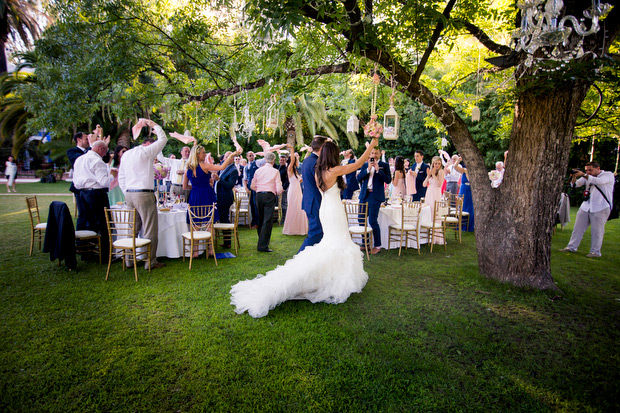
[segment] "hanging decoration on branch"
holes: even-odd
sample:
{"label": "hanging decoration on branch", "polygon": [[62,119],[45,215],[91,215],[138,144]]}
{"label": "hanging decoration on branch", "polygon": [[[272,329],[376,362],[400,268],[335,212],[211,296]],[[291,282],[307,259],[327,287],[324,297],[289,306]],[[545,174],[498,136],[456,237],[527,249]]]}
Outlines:
{"label": "hanging decoration on branch", "polygon": [[276,95],[272,95],[270,101],[270,105],[267,110],[266,125],[267,128],[275,129],[279,126],[278,119],[278,113],[276,105],[277,101],[276,100]]}
{"label": "hanging decoration on branch", "polygon": [[391,81],[391,90],[392,92],[390,96],[390,107],[384,115],[384,126],[383,135],[384,139],[389,140],[396,140],[399,135],[399,116],[394,107],[394,98],[396,93],[395,89],[393,75]]}
{"label": "hanging decoration on branch", "polygon": [[253,116],[250,115],[249,102],[248,103],[247,90],[245,94],[246,102],[243,114],[243,124],[240,125],[240,130],[242,135],[246,137],[249,141],[253,132],[256,128],[256,124]]}
{"label": "hanging decoration on branch", "polygon": [[355,114],[352,114],[347,121],[347,133],[353,133],[357,134],[359,131],[359,120],[356,116]]}
{"label": "hanging decoration on branch", "polygon": [[[569,38],[574,30],[581,38],[597,33],[600,29],[599,18],[606,15],[611,8],[611,4],[601,4],[600,0],[592,0],[592,6],[583,12],[583,17],[579,19],[571,15],[566,15],[559,20],[564,4],[562,0],[523,0],[516,4],[521,10],[521,27],[513,32],[512,36],[515,43],[516,52],[524,51],[529,54],[525,63],[529,68],[534,62],[534,55],[539,49],[543,51],[546,57],[541,60],[551,60],[566,63],[573,59],[578,58],[584,55],[583,44],[583,38],[576,42],[571,42]],[[591,20],[591,25],[588,30],[585,23],[586,19]],[[546,48],[552,48],[550,54]]]}
{"label": "hanging decoration on branch", "polygon": [[374,85],[373,89],[373,93],[371,103],[371,114],[370,121],[365,125],[364,130],[365,136],[373,138],[380,137],[383,131],[383,127],[377,120],[376,110],[377,92],[377,88],[380,81],[380,78],[377,72],[377,65],[375,65],[375,72],[372,79]]}
{"label": "hanging decoration on branch", "polygon": [[230,128],[231,130],[231,134],[236,133],[238,130],[239,132],[239,124],[237,120],[236,105],[236,95],[234,95],[233,98],[234,99],[233,108],[234,118]]}

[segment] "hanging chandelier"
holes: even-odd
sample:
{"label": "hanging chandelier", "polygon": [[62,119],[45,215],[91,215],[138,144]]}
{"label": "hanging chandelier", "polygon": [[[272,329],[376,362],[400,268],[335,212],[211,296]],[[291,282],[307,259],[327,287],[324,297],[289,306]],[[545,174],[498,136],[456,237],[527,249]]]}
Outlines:
{"label": "hanging chandelier", "polygon": [[[588,36],[597,33],[600,29],[599,18],[607,14],[611,7],[608,3],[601,4],[600,0],[592,0],[592,7],[583,12],[583,17],[579,19],[570,15],[565,15],[560,19],[564,5],[563,0],[525,0],[516,4],[521,10],[521,27],[513,32],[512,37],[516,44],[515,49],[519,51],[526,51],[529,55],[524,63],[530,67],[534,61],[533,55],[540,49],[545,55],[544,60],[552,60],[567,63],[572,59],[579,58],[584,55],[582,38],[576,43],[568,41],[573,31],[582,37]],[[586,19],[591,20],[590,29],[586,25]]]}

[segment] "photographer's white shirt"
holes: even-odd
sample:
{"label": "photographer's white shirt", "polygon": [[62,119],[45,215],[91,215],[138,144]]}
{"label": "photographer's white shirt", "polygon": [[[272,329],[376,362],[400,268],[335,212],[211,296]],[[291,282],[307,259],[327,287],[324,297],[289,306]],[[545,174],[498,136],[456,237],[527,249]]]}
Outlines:
{"label": "photographer's white shirt", "polygon": [[[601,193],[602,190],[610,203],[613,203],[613,189],[615,180],[613,173],[601,170],[598,176],[588,176],[588,180],[582,177],[575,182],[575,186],[578,187],[586,185],[586,189],[590,192],[590,197],[588,201],[584,201],[580,206],[580,210],[593,213],[598,212],[606,208],[610,208],[610,204],[605,199]],[[600,191],[593,186],[596,185],[601,191]]]}

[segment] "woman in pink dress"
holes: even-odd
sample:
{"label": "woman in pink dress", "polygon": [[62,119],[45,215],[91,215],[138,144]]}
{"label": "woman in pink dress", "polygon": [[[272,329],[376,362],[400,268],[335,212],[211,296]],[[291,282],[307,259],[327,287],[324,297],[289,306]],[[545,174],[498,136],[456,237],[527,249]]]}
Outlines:
{"label": "woman in pink dress", "polygon": [[301,176],[297,170],[299,163],[299,155],[295,153],[292,146],[289,146],[291,153],[289,158],[287,171],[289,180],[289,186],[287,192],[287,199],[288,205],[282,233],[286,235],[306,235],[308,231],[308,219],[301,207],[302,203]]}
{"label": "woman in pink dress", "polygon": [[[431,166],[428,171],[428,174],[422,185],[427,187],[425,199],[425,204],[430,206],[433,213],[434,213],[435,201],[441,200],[442,196],[441,190],[445,176],[442,166],[441,158],[435,155],[432,159]],[[443,244],[442,239],[434,236],[433,243],[438,244]]]}

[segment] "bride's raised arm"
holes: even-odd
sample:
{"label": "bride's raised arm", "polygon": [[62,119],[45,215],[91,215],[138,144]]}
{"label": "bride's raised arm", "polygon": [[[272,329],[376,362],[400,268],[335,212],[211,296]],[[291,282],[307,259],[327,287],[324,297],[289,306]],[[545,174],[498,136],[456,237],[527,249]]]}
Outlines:
{"label": "bride's raised arm", "polygon": [[378,138],[373,138],[364,153],[358,158],[356,162],[349,164],[336,166],[330,169],[330,173],[338,176],[342,176],[348,174],[357,170],[368,160],[372,151],[378,144]]}

